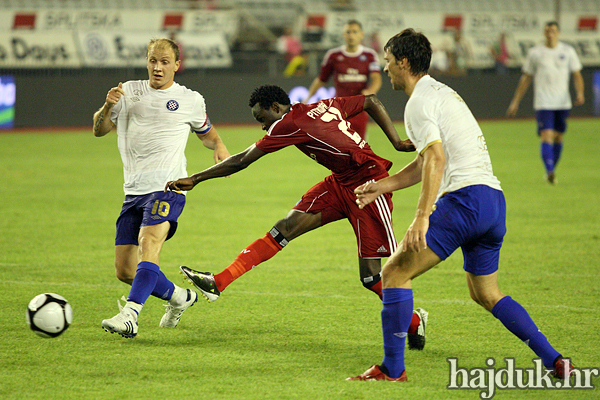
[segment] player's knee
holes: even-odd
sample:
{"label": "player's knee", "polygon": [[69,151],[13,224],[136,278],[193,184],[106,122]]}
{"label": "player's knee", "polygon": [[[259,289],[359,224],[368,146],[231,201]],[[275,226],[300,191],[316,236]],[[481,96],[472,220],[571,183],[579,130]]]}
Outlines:
{"label": "player's knee", "polygon": [[135,272],[136,272],[135,268],[131,268],[127,265],[125,265],[117,261],[116,263],[115,261],[115,271],[117,279],[118,279],[123,282],[131,285],[135,276]]}
{"label": "player's knee", "polygon": [[290,241],[307,232],[320,226],[321,222],[321,217],[320,213],[318,214],[303,213],[293,210],[287,215],[287,216],[276,223],[275,228],[289,241]]}
{"label": "player's knee", "polygon": [[479,299],[475,293],[471,292],[470,291],[470,296],[474,302],[475,301],[478,304],[483,307],[484,306],[482,302]]}
{"label": "player's knee", "polygon": [[473,294],[471,294],[472,299],[478,304],[487,310],[491,312],[491,311],[495,305],[495,304],[502,298],[491,294],[482,296],[477,296]]}

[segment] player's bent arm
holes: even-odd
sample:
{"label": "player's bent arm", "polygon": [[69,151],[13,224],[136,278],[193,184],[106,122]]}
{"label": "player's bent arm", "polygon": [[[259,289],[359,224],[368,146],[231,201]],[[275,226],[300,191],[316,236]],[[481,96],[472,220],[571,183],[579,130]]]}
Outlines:
{"label": "player's bent arm", "polygon": [[357,198],[356,202],[360,209],[373,202],[380,195],[408,187],[420,182],[421,178],[422,158],[419,154],[416,159],[400,171],[393,175],[380,180],[376,182],[372,182],[366,183],[356,188],[354,191]]}
{"label": "player's bent arm", "polygon": [[403,189],[414,185],[421,182],[422,176],[423,157],[418,154],[415,159],[395,174],[377,182],[381,183],[385,180],[389,180],[384,182],[383,189],[384,189],[383,193],[386,193]]}
{"label": "player's bent arm", "polygon": [[402,241],[404,248],[410,251],[418,252],[427,247],[426,234],[429,227],[429,217],[433,210],[433,206],[440,186],[445,164],[445,158],[441,143],[437,142],[428,147],[422,154],[423,159],[422,172],[422,183],[421,190],[414,219],[407,231]]}
{"label": "player's bent arm", "polygon": [[309,88],[309,92],[307,96],[303,101],[303,103],[307,103],[312,96],[316,93],[318,89],[324,86],[325,86],[326,82],[321,81],[318,76],[316,77],[311,84]]}
{"label": "player's bent arm", "polygon": [[97,137],[101,137],[105,135],[110,132],[115,125],[114,125],[110,119],[110,113],[113,106],[106,103],[93,115],[93,134]]}
{"label": "player's bent arm", "polygon": [[408,152],[416,149],[410,140],[401,140],[390,117],[381,101],[373,94],[366,96],[363,108],[380,127],[384,132],[396,150]]}
{"label": "player's bent arm", "polygon": [[120,99],[125,93],[123,89],[123,83],[119,82],[118,86],[112,88],[108,91],[104,105],[94,114],[93,121],[93,132],[96,137],[100,137],[105,135],[112,130],[115,125],[110,120],[110,115],[112,108]]}
{"label": "player's bent arm", "polygon": [[367,95],[371,94],[375,94],[380,90],[382,83],[381,73],[379,72],[371,72],[369,75],[369,79],[370,83],[369,86],[362,91],[362,94]]}
{"label": "player's bent arm", "polygon": [[207,133],[201,134],[197,134],[198,137],[202,142],[205,147],[211,150],[214,150],[214,155],[215,163],[222,161],[229,157],[230,155],[225,145],[222,141],[214,126],[212,126]]}
{"label": "player's bent arm", "polygon": [[441,142],[437,142],[428,147],[422,155],[421,180],[422,184],[415,218],[424,217],[428,218],[432,211],[435,200],[440,187],[446,160]]}
{"label": "player's bent arm", "polygon": [[516,115],[519,105],[523,97],[527,91],[532,81],[532,75],[526,74],[528,73],[523,73],[516,88],[515,93],[507,111],[507,116],[512,116]]}
{"label": "player's bent arm", "polygon": [[573,81],[576,93],[575,105],[583,105],[585,100],[584,97],[584,83],[583,78],[580,71],[574,71],[573,74]]}

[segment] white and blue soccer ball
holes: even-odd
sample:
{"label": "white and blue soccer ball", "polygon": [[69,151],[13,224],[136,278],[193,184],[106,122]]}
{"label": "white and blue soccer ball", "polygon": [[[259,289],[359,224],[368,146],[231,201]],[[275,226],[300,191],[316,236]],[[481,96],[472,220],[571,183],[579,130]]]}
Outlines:
{"label": "white and blue soccer ball", "polygon": [[71,306],[65,298],[55,293],[43,293],[33,298],[29,303],[26,316],[27,322],[30,328],[38,335],[45,338],[51,338],[59,336],[69,327],[72,322],[73,315]]}

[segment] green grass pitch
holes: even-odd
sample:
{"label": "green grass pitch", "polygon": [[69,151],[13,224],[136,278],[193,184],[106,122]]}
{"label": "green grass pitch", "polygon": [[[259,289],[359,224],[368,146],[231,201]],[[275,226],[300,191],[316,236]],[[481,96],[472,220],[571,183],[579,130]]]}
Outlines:
{"label": "green grass pitch", "polygon": [[[446,357],[458,357],[460,367],[485,367],[485,359],[493,356],[502,367],[504,357],[514,357],[519,368],[531,367],[534,354],[495,319],[469,299],[460,251],[414,282],[415,305],[430,311],[426,349],[406,354],[409,383],[345,382],[345,377],[358,374],[383,358],[378,297],[362,288],[358,276],[355,239],[350,224],[341,221],[309,233],[293,241],[282,252],[233,283],[216,303],[200,301],[186,312],[176,330],[157,327],[164,310],[161,300],[150,298],[141,314],[138,338],[129,340],[103,332],[99,322],[118,313],[116,302],[130,287],[116,280],[113,266],[114,226],[122,201],[122,167],[114,134],[96,139],[90,132],[0,133],[0,293],[0,399],[90,399],[113,398],[142,399],[478,399],[478,390],[447,390],[449,369]],[[581,367],[600,367],[600,164],[597,119],[571,119],[555,187],[544,181],[534,120],[481,122],[496,173],[505,191],[508,207],[508,231],[501,255],[500,288],[524,305],[554,346]],[[161,269],[178,285],[189,288],[178,273],[179,264],[218,273],[245,247],[270,229],[310,187],[329,173],[293,147],[262,158],[248,169],[230,177],[204,182],[191,192],[176,235],[162,248]],[[74,311],[74,322],[65,334],[55,339],[41,339],[26,327],[25,312],[29,299],[42,292],[56,292],[69,299]],[[599,389],[581,391],[535,390],[499,390],[495,399],[600,399]],[[394,225],[399,240],[414,216],[419,187],[394,193]],[[232,154],[241,151],[262,136],[258,125],[250,127],[217,127]],[[394,162],[393,173],[410,161],[415,154],[396,153],[376,126],[370,126],[370,143],[376,152]],[[192,135],[187,151],[189,173],[211,166],[211,153]]]}

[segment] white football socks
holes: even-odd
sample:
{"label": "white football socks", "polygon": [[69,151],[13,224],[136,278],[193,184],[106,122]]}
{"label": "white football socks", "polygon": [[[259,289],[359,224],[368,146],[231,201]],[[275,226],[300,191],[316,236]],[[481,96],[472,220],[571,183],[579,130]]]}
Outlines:
{"label": "white football socks", "polygon": [[178,307],[184,305],[187,299],[187,290],[177,286],[178,285],[174,285],[174,291],[172,296],[169,302],[172,306]]}

